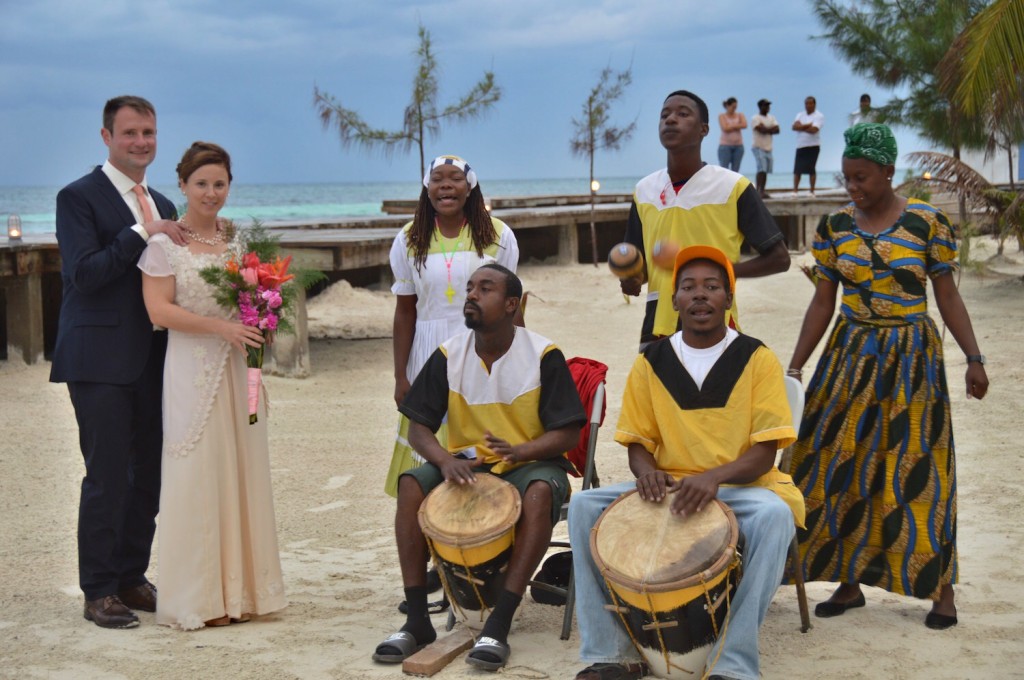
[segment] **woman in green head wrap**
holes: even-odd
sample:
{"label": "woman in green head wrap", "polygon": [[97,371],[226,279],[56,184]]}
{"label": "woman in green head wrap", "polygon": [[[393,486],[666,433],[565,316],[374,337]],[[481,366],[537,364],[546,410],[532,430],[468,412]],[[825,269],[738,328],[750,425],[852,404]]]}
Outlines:
{"label": "woman in green head wrap", "polygon": [[897,156],[897,145],[894,135],[888,126],[875,123],[860,123],[846,130],[844,134],[845,147],[843,157],[851,159],[865,158],[883,166],[894,166]]}
{"label": "woman in green head wrap", "polygon": [[924,624],[939,630],[957,624],[953,585],[958,577],[956,538],[956,473],[949,401],[940,336],[928,312],[927,283],[930,278],[939,313],[966,357],[965,385],[968,398],[984,398],[989,382],[971,321],[951,275],[957,268],[955,231],[943,212],[926,203],[897,195],[891,186],[898,150],[891,130],[885,125],[864,122],[846,130],[842,169],[851,203],[820,220],[814,241],[816,285],[787,373],[796,378],[828,328],[841,286],[841,310],[809,384],[799,441],[794,446],[792,476],[806,498],[807,528],[798,533],[802,569],[807,579],[839,582],[831,597],[814,608],[818,617],[832,617],[866,604],[861,583],[898,593],[933,601]]}

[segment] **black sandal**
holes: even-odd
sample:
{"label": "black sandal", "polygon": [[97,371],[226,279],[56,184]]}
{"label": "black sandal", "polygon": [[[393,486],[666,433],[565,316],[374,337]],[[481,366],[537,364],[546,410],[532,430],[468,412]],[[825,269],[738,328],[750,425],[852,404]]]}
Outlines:
{"label": "black sandal", "polygon": [[935,630],[944,630],[956,625],[958,622],[957,615],[945,615],[932,611],[927,614],[925,620],[925,625],[929,628]]}
{"label": "black sandal", "polygon": [[855,598],[847,602],[836,602],[831,599],[817,604],[815,608],[815,616],[821,618],[827,618],[839,616],[843,614],[850,609],[863,607],[867,604],[862,592]]}
{"label": "black sandal", "polygon": [[400,663],[427,645],[418,642],[413,634],[406,631],[398,631],[387,638],[377,646],[371,658],[376,662],[392,664]]}
{"label": "black sandal", "polygon": [[634,664],[616,663],[595,663],[580,671],[576,676],[576,680],[637,680],[647,675],[647,667],[641,663]]}

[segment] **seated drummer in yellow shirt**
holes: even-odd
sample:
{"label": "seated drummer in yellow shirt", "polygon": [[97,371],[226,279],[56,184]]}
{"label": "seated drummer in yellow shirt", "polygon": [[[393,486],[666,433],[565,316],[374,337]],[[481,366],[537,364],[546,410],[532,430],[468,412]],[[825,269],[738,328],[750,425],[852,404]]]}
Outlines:
{"label": "seated drummer in yellow shirt", "polygon": [[[416,516],[427,494],[439,484],[473,484],[476,474],[493,474],[516,486],[522,497],[522,514],[515,527],[515,537],[503,589],[466,661],[479,668],[495,672],[506,664],[511,651],[507,639],[511,622],[529,581],[545,553],[568,490],[567,470],[572,466],[563,454],[575,445],[586,416],[563,354],[551,341],[514,323],[523,297],[522,282],[513,272],[493,262],[479,267],[469,279],[464,310],[468,330],[445,341],[426,362],[399,409],[410,419],[409,440],[427,462],[399,477],[395,532],[408,610],[404,626],[377,646],[372,659],[382,663],[398,663],[437,638],[428,614],[426,577],[427,545]],[[448,413],[448,450],[441,446],[434,434]]]}
{"label": "seated drummer in yellow shirt", "polygon": [[569,511],[569,533],[573,551],[577,615],[581,641],[580,658],[590,665],[577,675],[577,680],[623,680],[642,677],[646,672],[639,653],[616,614],[604,607],[612,601],[589,549],[590,532],[603,511],[620,495],[636,487],[643,501],[671,504],[673,514],[697,512],[716,498],[731,507],[744,538],[743,577],[731,602],[726,636],[720,636],[708,656],[706,672],[711,679],[752,680],[759,678],[758,630],[781,579],[796,524],[804,520],[803,497],[790,478],[774,467],[777,450],[796,440],[780,362],[760,341],[727,327],[725,319],[733,298],[735,278],[731,263],[721,251],[709,246],[691,246],[680,251],[675,262],[673,307],[679,315],[682,330],[647,347],[635,361],[628,378],[614,440],[627,447],[630,467],[637,480],[573,494]]}

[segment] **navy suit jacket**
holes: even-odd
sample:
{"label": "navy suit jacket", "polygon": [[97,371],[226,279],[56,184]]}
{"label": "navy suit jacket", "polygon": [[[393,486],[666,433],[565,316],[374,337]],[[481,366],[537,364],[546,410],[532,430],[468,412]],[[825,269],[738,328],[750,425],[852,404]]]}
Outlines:
{"label": "navy suit jacket", "polygon": [[[92,382],[127,385],[139,378],[146,364],[152,342],[153,327],[143,302],[140,271],[136,264],[147,243],[131,227],[138,222],[108,177],[97,167],[91,173],[68,185],[58,193],[56,209],[56,233],[62,260],[63,297],[50,378],[52,382]],[[149,190],[161,217],[175,219],[176,211],[172,202],[158,192]]]}

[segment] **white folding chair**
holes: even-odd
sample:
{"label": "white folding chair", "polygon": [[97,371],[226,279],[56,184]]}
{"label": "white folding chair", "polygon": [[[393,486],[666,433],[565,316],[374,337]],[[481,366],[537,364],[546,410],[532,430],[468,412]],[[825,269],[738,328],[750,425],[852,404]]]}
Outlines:
{"label": "white folding chair", "polygon": [[[811,627],[810,619],[802,568],[800,562],[797,537],[795,535],[790,547],[789,560],[793,581],[796,589],[801,622],[801,632],[806,633]],[[791,411],[794,429],[799,433],[802,417],[805,397],[802,383],[794,377],[785,375],[785,385],[787,398]],[[783,472],[789,474],[792,460],[792,445],[782,451],[779,463],[779,469]]]}
{"label": "white folding chair", "polygon": [[[600,486],[596,482],[595,453],[605,398],[605,384],[603,380],[595,389],[590,417],[590,427],[587,448],[587,458],[583,477],[582,490],[586,490],[594,486]],[[571,631],[575,602],[574,575],[570,567],[569,584],[565,590],[566,602],[560,639],[568,640]],[[562,520],[566,519],[569,504],[562,504]],[[565,547],[569,547],[568,542],[559,542]]]}

